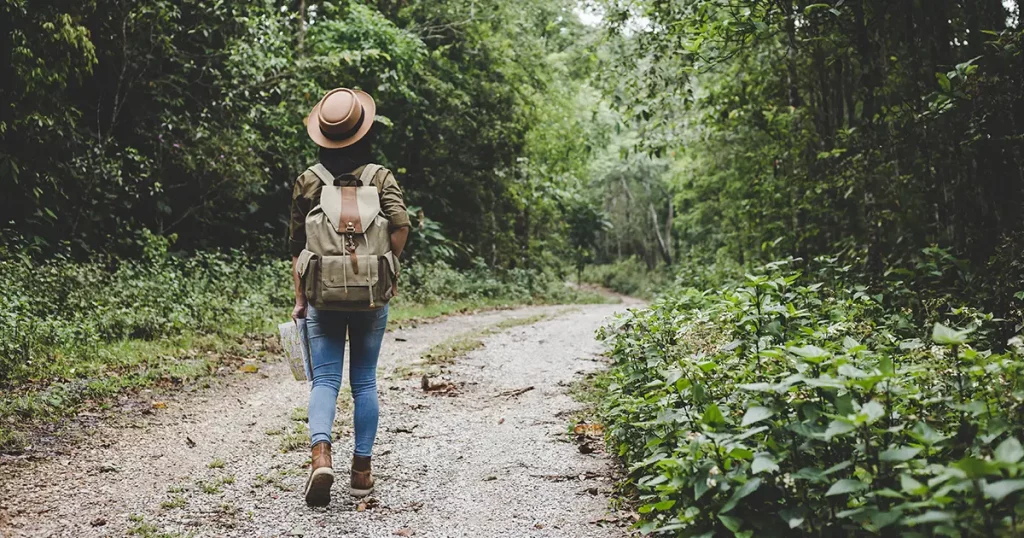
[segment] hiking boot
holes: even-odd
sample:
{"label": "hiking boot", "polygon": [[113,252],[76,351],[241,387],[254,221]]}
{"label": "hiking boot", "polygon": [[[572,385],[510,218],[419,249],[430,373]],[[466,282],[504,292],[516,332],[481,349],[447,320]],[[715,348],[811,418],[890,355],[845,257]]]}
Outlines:
{"label": "hiking boot", "polygon": [[330,501],[330,491],[335,478],[332,464],[330,443],[323,441],[315,444],[312,448],[312,459],[311,472],[305,487],[305,500],[308,506],[327,506]]}
{"label": "hiking boot", "polygon": [[372,476],[371,467],[371,458],[367,456],[354,456],[352,465],[351,476],[351,487],[350,492],[353,497],[364,497],[368,495],[372,492],[375,481]]}

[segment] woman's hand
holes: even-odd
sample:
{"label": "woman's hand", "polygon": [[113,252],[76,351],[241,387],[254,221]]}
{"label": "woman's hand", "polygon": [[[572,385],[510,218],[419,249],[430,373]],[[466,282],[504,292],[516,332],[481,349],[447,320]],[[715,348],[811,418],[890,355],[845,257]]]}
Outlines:
{"label": "woman's hand", "polygon": [[307,303],[304,299],[300,300],[297,299],[294,307],[292,313],[292,320],[303,319],[306,317],[307,309]]}

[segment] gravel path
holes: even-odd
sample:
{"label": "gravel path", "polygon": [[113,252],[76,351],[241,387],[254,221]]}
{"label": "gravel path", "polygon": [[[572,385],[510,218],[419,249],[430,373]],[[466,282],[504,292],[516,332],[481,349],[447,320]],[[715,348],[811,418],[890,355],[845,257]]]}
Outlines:
{"label": "gravel path", "polygon": [[[590,305],[577,307],[535,307],[465,316],[387,333],[381,359],[380,392],[382,414],[374,461],[378,484],[375,494],[361,505],[347,496],[345,480],[335,486],[334,502],[325,509],[307,509],[300,496],[309,456],[302,417],[309,392],[305,385],[292,380],[283,362],[264,364],[259,374],[233,374],[209,389],[168,399],[167,408],[104,421],[75,440],[55,447],[45,459],[9,459],[0,464],[0,533],[4,536],[139,536],[474,537],[620,537],[628,534],[608,505],[613,464],[601,450],[585,455],[566,433],[573,413],[581,407],[568,393],[569,382],[602,367],[593,333],[607,317],[626,305]],[[484,337],[485,346],[456,361],[443,375],[458,389],[428,393],[421,390],[419,377],[401,376],[431,346],[452,336],[473,333],[503,320],[547,313],[545,320]],[[340,439],[335,442],[335,467],[344,478],[352,445],[350,407],[339,413]],[[516,396],[501,393],[529,387],[534,388]],[[282,451],[292,441],[300,448]]]}

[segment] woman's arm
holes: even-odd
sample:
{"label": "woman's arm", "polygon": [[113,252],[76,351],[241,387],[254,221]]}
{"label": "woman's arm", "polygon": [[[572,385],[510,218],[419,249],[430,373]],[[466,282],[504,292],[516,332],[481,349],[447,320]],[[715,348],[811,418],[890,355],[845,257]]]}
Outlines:
{"label": "woman's arm", "polygon": [[408,239],[409,231],[409,226],[403,226],[403,227],[393,230],[390,235],[390,241],[392,253],[396,258],[400,258]]}
{"label": "woman's arm", "polygon": [[306,317],[307,306],[307,302],[301,282],[301,279],[297,271],[297,256],[292,256],[292,273],[294,286],[295,300],[295,305],[293,309],[292,316],[293,319],[301,319]]}
{"label": "woman's arm", "polygon": [[297,258],[305,246],[306,238],[304,220],[310,209],[310,201],[306,194],[309,182],[305,181],[306,173],[302,173],[296,180],[293,189],[290,211],[289,238],[292,261],[292,270],[295,298],[295,305],[292,315],[293,319],[300,319],[306,317],[307,302],[297,270]]}

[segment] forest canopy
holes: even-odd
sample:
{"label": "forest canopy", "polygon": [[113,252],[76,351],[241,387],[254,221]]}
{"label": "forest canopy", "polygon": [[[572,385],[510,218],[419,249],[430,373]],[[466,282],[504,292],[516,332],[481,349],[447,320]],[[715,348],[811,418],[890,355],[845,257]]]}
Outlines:
{"label": "forest canopy", "polygon": [[576,207],[589,151],[601,142],[589,117],[598,100],[582,90],[594,63],[589,49],[596,33],[578,22],[572,2],[311,2],[76,2],[61,4],[17,0],[2,5],[3,70],[0,169],[5,248],[44,257],[63,251],[83,258],[100,254],[138,255],[144,231],[176,238],[175,248],[187,250],[233,247],[274,255],[284,254],[287,201],[295,177],[315,161],[315,148],[304,136],[304,116],[327,89],[343,85],[369,90],[382,111],[374,130],[377,159],[396,171],[417,219],[413,251],[464,263],[474,256],[500,267],[541,266],[562,247],[560,217]]}

